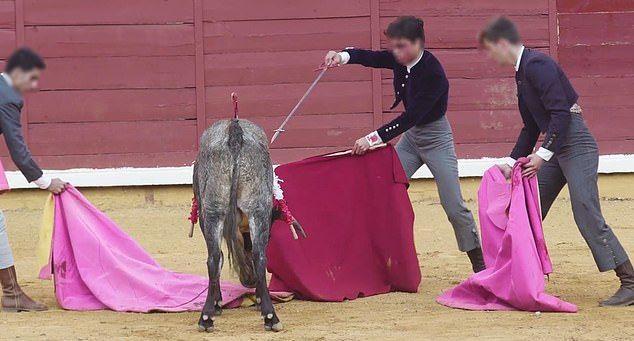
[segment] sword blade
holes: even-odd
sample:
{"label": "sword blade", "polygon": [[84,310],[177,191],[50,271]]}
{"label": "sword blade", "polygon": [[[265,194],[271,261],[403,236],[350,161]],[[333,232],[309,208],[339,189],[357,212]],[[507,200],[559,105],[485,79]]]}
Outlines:
{"label": "sword blade", "polygon": [[308,96],[312,91],[328,69],[329,68],[324,68],[318,75],[304,94],[299,101],[287,116],[278,129],[276,129],[271,139],[270,144],[274,142],[278,136],[284,129],[283,129],[287,123],[299,108],[303,102]]}

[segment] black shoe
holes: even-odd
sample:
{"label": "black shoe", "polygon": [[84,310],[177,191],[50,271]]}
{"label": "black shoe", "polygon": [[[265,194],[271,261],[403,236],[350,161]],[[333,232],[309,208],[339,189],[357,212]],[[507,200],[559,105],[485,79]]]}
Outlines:
{"label": "black shoe", "polygon": [[486,269],[486,266],[483,257],[482,249],[479,247],[476,248],[467,252],[467,254],[469,258],[472,265],[473,273],[477,273]]}
{"label": "black shoe", "polygon": [[601,302],[600,301],[600,306],[625,306],[634,305],[634,269],[631,262],[629,260],[616,268],[615,271],[621,282],[621,286],[613,296]]}

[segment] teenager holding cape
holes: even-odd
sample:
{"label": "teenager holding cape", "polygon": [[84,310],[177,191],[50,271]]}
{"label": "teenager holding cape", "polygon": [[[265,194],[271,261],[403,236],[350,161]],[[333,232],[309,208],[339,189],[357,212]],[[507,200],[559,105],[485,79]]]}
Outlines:
{"label": "teenager holding cape", "polygon": [[[5,70],[0,76],[0,131],[4,136],[8,148],[13,161],[29,182],[32,182],[42,189],[46,189],[57,194],[63,191],[66,184],[59,179],[51,179],[45,176],[33,159],[23,137],[20,118],[23,105],[22,93],[37,89],[41,72],[45,67],[43,59],[30,49],[22,48],[14,52],[8,60]],[[21,289],[17,282],[12,251],[9,245],[4,215],[0,212],[0,282],[3,291],[1,300],[2,310],[15,312],[22,311],[35,311],[46,310],[45,306],[32,300]]]}
{"label": "teenager holding cape", "polygon": [[374,51],[350,48],[340,52],[330,51],[325,57],[325,65],[330,66],[349,64],[359,64],[367,67],[391,69],[394,74],[395,101],[392,108],[402,102],[405,108],[404,112],[396,118],[368,135],[357,140],[353,148],[353,154],[363,154],[372,146],[387,142],[402,134],[401,138],[396,147],[399,158],[409,179],[424,163],[428,166],[437,184],[441,203],[453,227],[460,250],[468,254],[474,272],[479,272],[485,268],[476,225],[472,214],[465,204],[461,193],[456,156],[451,126],[445,115],[447,108],[449,89],[449,83],[441,64],[432,53],[424,49],[425,45],[424,23],[421,19],[411,16],[405,16],[397,19],[389,25],[385,33],[391,44],[392,50]]}
{"label": "teenager holding cape", "polygon": [[[482,30],[479,37],[480,43],[488,52],[490,57],[502,65],[515,67],[519,109],[524,124],[506,165],[500,165],[508,178],[517,158],[527,157],[529,162],[522,165],[524,177],[538,176],[542,215],[546,216],[552,204],[565,184],[568,184],[575,222],[589,247],[600,271],[614,270],[622,285],[613,296],[601,302],[601,306],[624,306],[634,304],[634,270],[626,252],[612,230],[606,223],[601,211],[597,184],[598,148],[595,140],[584,122],[581,107],[577,104],[578,96],[562,69],[552,58],[538,51],[526,48],[522,45],[517,28],[509,19],[502,17],[494,20]],[[544,143],[533,153],[535,145],[541,132],[545,135]]]}

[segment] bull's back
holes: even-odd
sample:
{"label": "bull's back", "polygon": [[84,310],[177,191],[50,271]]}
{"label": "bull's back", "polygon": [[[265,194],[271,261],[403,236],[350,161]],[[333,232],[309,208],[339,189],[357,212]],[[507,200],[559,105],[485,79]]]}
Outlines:
{"label": "bull's back", "polygon": [[[238,123],[241,133],[241,144],[239,148],[237,164],[239,177],[240,187],[250,195],[254,195],[258,192],[263,195],[272,195],[272,187],[273,179],[272,164],[268,147],[268,140],[263,129],[248,120],[239,119]],[[205,167],[209,170],[211,178],[207,180],[216,181],[221,181],[229,180],[233,169],[235,155],[231,152],[230,144],[237,136],[230,136],[236,132],[231,130],[231,120],[222,120],[216,122],[204,132],[201,141],[198,159],[199,167]]]}

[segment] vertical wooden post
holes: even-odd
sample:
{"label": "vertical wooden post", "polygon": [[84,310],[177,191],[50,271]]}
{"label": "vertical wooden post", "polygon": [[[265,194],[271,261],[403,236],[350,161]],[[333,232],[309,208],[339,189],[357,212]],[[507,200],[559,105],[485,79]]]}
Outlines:
{"label": "vertical wooden post", "polygon": [[[372,69],[372,92],[373,114],[373,126],[375,129],[381,126],[383,122],[382,90],[381,69]],[[375,50],[379,50],[380,48],[381,35],[380,18],[379,0],[369,0],[370,2],[371,39],[372,49]]]}
{"label": "vertical wooden post", "polygon": [[[24,0],[15,0],[15,26],[16,44],[16,48],[21,47],[25,45],[25,34],[24,11]],[[25,141],[28,145],[29,141],[28,114],[28,105],[24,105],[21,114],[21,121],[23,134]]]}
{"label": "vertical wooden post", "polygon": [[[206,103],[205,92],[205,72],[204,49],[204,31],[203,27],[204,23],[203,18],[203,0],[194,0],[194,15],[195,47],[195,89],[196,101],[197,133],[196,141],[199,140],[206,127],[206,114],[205,107]],[[196,142],[196,149],[198,149],[199,144]]]}
{"label": "vertical wooden post", "polygon": [[550,54],[553,59],[558,60],[559,31],[558,30],[557,5],[557,0],[549,0],[548,14],[549,32],[549,38],[550,46],[549,50]]}

